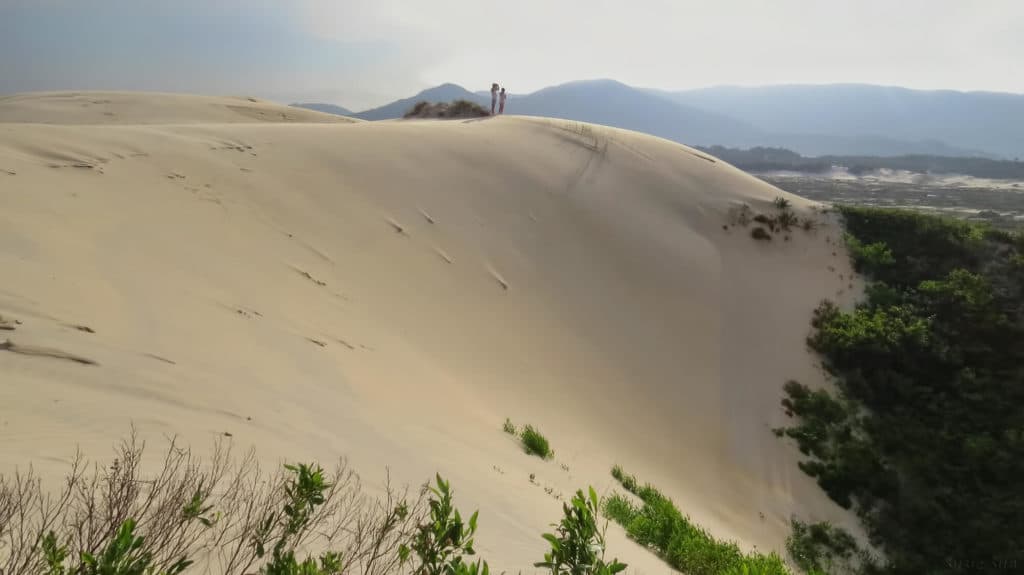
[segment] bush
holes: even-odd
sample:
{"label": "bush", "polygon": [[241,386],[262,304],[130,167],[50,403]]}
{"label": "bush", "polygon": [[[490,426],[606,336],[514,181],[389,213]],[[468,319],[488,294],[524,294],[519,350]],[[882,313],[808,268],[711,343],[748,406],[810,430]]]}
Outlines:
{"label": "bush", "polygon": [[550,543],[551,550],[544,555],[544,561],[536,563],[533,566],[549,569],[553,575],[613,575],[624,570],[627,566],[614,559],[609,563],[604,562],[605,544],[605,531],[596,524],[601,504],[594,490],[591,486],[586,497],[581,489],[577,491],[570,504],[563,503],[563,517],[560,523],[552,525],[556,528],[555,533],[547,533],[542,536]]}
{"label": "bush", "polygon": [[784,230],[789,230],[799,224],[799,217],[793,212],[787,209],[780,212],[776,219],[777,224]]}
{"label": "bush", "polygon": [[780,210],[786,210],[791,207],[791,202],[787,199],[781,196],[774,198],[773,202],[774,206]]}
{"label": "bush", "polygon": [[430,517],[420,525],[411,546],[402,545],[399,549],[399,557],[403,563],[409,560],[414,552],[419,563],[413,572],[417,575],[487,575],[490,569],[485,561],[467,562],[464,557],[475,555],[473,540],[477,527],[478,512],[473,513],[465,524],[460,513],[453,505],[453,494],[450,484],[437,475],[435,487],[430,487],[431,497],[429,501]]}
{"label": "bush", "polygon": [[404,114],[403,118],[465,118],[484,117],[490,115],[489,111],[478,104],[465,100],[457,100],[450,103],[432,103],[425,101],[418,102],[416,105]]}
{"label": "bush", "polygon": [[806,572],[837,573],[846,573],[853,572],[873,564],[868,555],[860,550],[855,540],[849,533],[826,522],[807,524],[795,518],[791,520],[792,534],[787,538],[786,547],[789,554],[799,568]]}
{"label": "bush", "polygon": [[259,570],[262,575],[336,575],[342,571],[342,554],[331,551],[323,553],[318,560],[309,555],[300,563],[296,558],[296,548],[309,528],[315,513],[326,501],[325,494],[331,486],[325,479],[323,469],[314,464],[284,465],[291,474],[284,487],[286,499],[281,510],[267,510],[252,538],[252,544],[256,551],[257,558],[263,558],[268,544],[275,539],[269,561]]}
{"label": "bush", "polygon": [[[425,511],[425,502],[385,483],[383,497],[370,498],[363,494],[358,476],[342,460],[330,474],[310,465],[282,468],[270,474],[260,470],[253,451],[235,459],[227,442],[217,441],[211,457],[202,460],[172,440],[163,456],[163,465],[144,475],[141,464],[145,446],[133,434],[117,447],[113,465],[92,466],[80,455],[75,457],[61,491],[50,497],[32,471],[0,477],[0,570],[6,575],[87,575],[171,574],[188,567],[187,572],[254,573],[262,561],[268,563],[261,572],[331,573],[343,556],[345,573],[376,575],[395,572],[400,562],[396,552],[401,542],[410,540]],[[338,553],[321,555],[313,565],[305,560],[291,561],[299,551],[311,547],[337,549]],[[283,539],[277,563],[273,562],[274,550]]]}
{"label": "bush", "polygon": [[[619,494],[606,499],[603,509],[605,516],[624,527],[628,536],[640,544],[654,551],[674,568],[691,575],[718,575],[722,573],[745,569],[769,575],[786,575],[787,571],[781,559],[775,554],[764,555],[759,553],[743,554],[735,544],[717,541],[704,530],[694,525],[678,509],[673,502],[650,485],[629,489],[644,503],[639,509]],[[635,479],[617,466],[613,470],[613,476],[623,484],[622,478],[631,478],[635,485]]]}
{"label": "bush", "polygon": [[539,456],[543,459],[548,459],[554,456],[554,452],[550,448],[548,440],[537,430],[531,425],[528,424],[523,427],[520,436],[522,444],[527,453]]}
{"label": "bush", "polygon": [[772,237],[768,231],[761,227],[755,227],[751,232],[751,237],[757,240],[771,241]]}
{"label": "bush", "polygon": [[799,464],[837,503],[857,510],[873,543],[884,552],[889,562],[877,572],[950,574],[959,572],[955,558],[983,558],[988,565],[1024,561],[1024,524],[1018,520],[1024,512],[1024,443],[1020,432],[1024,427],[1024,276],[1017,262],[1024,250],[1024,238],[979,225],[900,211],[843,207],[843,212],[853,264],[872,280],[863,303],[848,312],[826,302],[815,312],[808,344],[823,357],[825,368],[837,379],[838,393],[810,390],[798,384],[786,385],[783,405],[798,421],[782,433],[794,439],[808,459]]}

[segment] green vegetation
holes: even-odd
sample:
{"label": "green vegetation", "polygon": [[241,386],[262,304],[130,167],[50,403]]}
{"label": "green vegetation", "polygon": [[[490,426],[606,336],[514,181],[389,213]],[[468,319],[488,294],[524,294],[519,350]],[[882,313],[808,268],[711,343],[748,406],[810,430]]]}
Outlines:
{"label": "green vegetation", "polygon": [[970,157],[955,157],[924,155],[909,155],[889,157],[861,156],[835,156],[805,157],[784,148],[755,147],[748,150],[713,146],[698,148],[744,170],[752,172],[791,171],[806,173],[826,173],[834,166],[845,166],[850,173],[857,175],[882,169],[903,170],[920,173],[943,174],[963,174],[981,178],[1004,179],[1024,179],[1024,162]]}
{"label": "green vegetation", "polygon": [[791,519],[792,532],[787,541],[787,552],[801,570],[808,573],[817,572],[831,574],[865,572],[875,568],[875,560],[867,553],[861,550],[853,537],[846,532],[826,522],[807,524],[796,519]]}
{"label": "green vegetation", "polygon": [[318,560],[309,555],[301,562],[296,559],[296,546],[309,526],[314,513],[325,501],[325,493],[331,486],[325,481],[323,469],[314,464],[284,465],[292,475],[284,486],[286,500],[281,510],[267,511],[252,539],[257,558],[262,560],[270,541],[276,538],[269,560],[260,570],[261,575],[336,575],[342,571],[342,554],[330,551],[321,554]]}
{"label": "green vegetation", "polygon": [[548,459],[554,456],[554,452],[550,448],[548,440],[537,430],[532,426],[528,424],[523,427],[520,437],[523,445],[528,453],[539,456],[543,459]]}
{"label": "green vegetation", "polygon": [[[385,483],[382,496],[370,498],[362,493],[359,479],[342,461],[332,473],[315,464],[285,465],[270,475],[261,472],[253,452],[235,460],[228,445],[217,441],[212,458],[202,461],[172,441],[154,475],[141,474],[144,447],[133,436],[119,446],[114,463],[106,467],[88,465],[76,457],[61,493],[51,497],[34,474],[0,475],[0,571],[5,575],[173,575],[195,572],[273,575],[386,575],[409,572],[415,575],[490,575],[487,561],[473,560],[478,511],[465,520],[454,504],[454,490],[439,474],[414,497]],[[615,575],[627,567],[616,560],[605,563],[605,531],[597,525],[601,503],[592,487],[577,492],[552,533],[543,534],[551,548],[535,566],[547,569],[554,575]]]}
{"label": "green vegetation", "polygon": [[791,206],[791,202],[787,199],[781,196],[777,196],[773,201],[774,206],[780,210],[788,210]]}
{"label": "green vegetation", "polygon": [[403,118],[469,118],[490,116],[490,112],[478,104],[467,100],[456,100],[450,103],[432,103],[425,101],[420,101],[412,108],[404,114]]}
{"label": "green vegetation", "polygon": [[[554,457],[554,452],[551,448],[547,438],[540,433],[536,428],[529,424],[525,424],[518,432],[518,436],[525,451],[530,454],[535,455],[544,459],[549,459]],[[517,435],[517,429],[510,419],[506,418],[503,427],[504,432],[513,435]]]}
{"label": "green vegetation", "polygon": [[555,528],[555,533],[546,533],[542,536],[550,543],[551,550],[544,555],[544,561],[535,563],[534,567],[542,567],[550,570],[553,575],[613,575],[624,570],[627,566],[614,558],[609,564],[604,562],[605,544],[604,530],[598,527],[597,520],[601,506],[599,498],[591,486],[586,497],[581,489],[577,491],[570,504],[563,503],[563,517],[560,523],[551,525]]}
{"label": "green vegetation", "polygon": [[448,482],[436,475],[436,486],[429,488],[432,495],[429,501],[430,515],[427,521],[420,525],[411,546],[400,545],[398,552],[403,563],[409,560],[412,552],[416,554],[420,565],[414,570],[415,575],[488,575],[489,567],[485,561],[467,562],[464,557],[475,555],[473,540],[477,527],[478,512],[473,513],[467,523],[463,522],[460,512],[453,505],[453,493]]}
{"label": "green vegetation", "polygon": [[671,500],[649,485],[639,486],[635,478],[627,474],[617,465],[611,472],[627,491],[639,498],[643,505],[637,506],[626,495],[615,494],[604,501],[604,512],[607,517],[624,527],[628,536],[640,544],[654,551],[674,568],[691,575],[719,575],[723,573],[755,573],[759,575],[783,575],[788,573],[782,560],[775,554],[766,555],[758,553],[744,554],[735,543],[718,541],[683,515]]}
{"label": "green vegetation", "polygon": [[[825,369],[835,377],[839,393],[810,389],[794,381],[786,384],[783,405],[797,420],[795,425],[775,431],[794,439],[808,459],[800,464],[836,502],[859,513],[874,545],[884,551],[889,562],[880,573],[962,573],[964,566],[1024,565],[1024,440],[1024,237],[976,224],[899,211],[843,207],[849,246],[856,269],[872,280],[865,301],[849,312],[825,301],[815,313],[808,345],[823,356]],[[796,548],[812,563],[815,557],[800,540],[817,540],[820,533],[808,528],[797,540]]]}

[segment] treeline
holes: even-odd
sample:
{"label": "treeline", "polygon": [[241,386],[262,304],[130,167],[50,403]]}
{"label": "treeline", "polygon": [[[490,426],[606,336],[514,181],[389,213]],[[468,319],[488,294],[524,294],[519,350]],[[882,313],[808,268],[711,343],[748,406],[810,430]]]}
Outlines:
{"label": "treeline", "polygon": [[785,148],[757,147],[749,149],[739,149],[716,146],[698,148],[748,172],[791,171],[816,174],[829,172],[835,167],[846,168],[851,174],[860,175],[882,169],[903,170],[917,173],[938,174],[959,174],[992,179],[1024,179],[1024,162],[967,157],[952,157],[928,155],[909,155],[888,157],[866,156],[832,156],[806,157]]}
{"label": "treeline", "polygon": [[826,301],[816,312],[808,345],[823,356],[825,369],[835,378],[839,393],[810,389],[794,381],[786,384],[783,405],[797,423],[775,432],[794,439],[808,459],[800,464],[838,504],[858,511],[874,544],[886,553],[888,564],[881,573],[938,575],[971,572],[1009,572],[1024,568],[1024,392],[1024,236],[995,230],[987,226],[908,212],[842,206],[851,254],[857,271],[871,279],[864,302],[847,312]]}

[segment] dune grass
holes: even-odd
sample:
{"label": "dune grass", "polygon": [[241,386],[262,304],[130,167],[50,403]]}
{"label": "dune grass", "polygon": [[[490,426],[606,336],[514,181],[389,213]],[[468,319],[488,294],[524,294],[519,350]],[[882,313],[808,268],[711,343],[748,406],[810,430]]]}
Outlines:
{"label": "dune grass", "polygon": [[550,459],[554,457],[554,452],[550,447],[548,439],[538,430],[534,426],[527,424],[518,429],[508,417],[503,425],[503,432],[518,437],[525,451],[531,455],[535,455],[543,459]]}
{"label": "dune grass", "polygon": [[724,573],[751,573],[761,575],[785,575],[789,573],[778,554],[743,553],[735,543],[719,541],[682,514],[672,501],[650,485],[639,485],[635,477],[625,473],[621,467],[615,466],[611,473],[627,491],[639,498],[641,504],[637,505],[625,494],[615,494],[605,499],[603,510],[605,515],[623,527],[630,538],[655,552],[672,567],[690,575],[720,575]]}
{"label": "dune grass", "polygon": [[551,449],[547,438],[531,425],[527,424],[523,428],[520,433],[520,438],[523,446],[526,452],[544,459],[549,459],[553,457],[554,453]]}

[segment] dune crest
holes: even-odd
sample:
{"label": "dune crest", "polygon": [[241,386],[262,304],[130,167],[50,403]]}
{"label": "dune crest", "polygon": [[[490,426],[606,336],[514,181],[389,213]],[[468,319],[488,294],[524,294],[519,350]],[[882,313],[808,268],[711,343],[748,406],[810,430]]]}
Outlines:
{"label": "dune crest", "polygon": [[[782,549],[791,514],[855,525],[795,464],[798,454],[769,431],[787,421],[778,403],[787,378],[815,385],[822,377],[803,345],[812,310],[823,297],[848,302],[858,288],[840,244],[841,231],[830,215],[720,161],[667,140],[600,126],[537,118],[494,118],[470,122],[412,121],[340,124],[330,116],[288,108],[295,121],[260,123],[267,104],[216,99],[210,118],[194,114],[212,99],[135,93],[80,107],[46,94],[0,99],[0,208],[0,316],[14,325],[9,350],[62,350],[95,366],[23,353],[0,353],[0,405],[4,405],[0,472],[29,463],[55,482],[76,447],[100,456],[134,423],[142,435],[177,434],[199,449],[227,431],[240,446],[256,445],[266,461],[348,458],[372,483],[389,465],[394,478],[417,484],[439,471],[450,479],[465,507],[481,509],[477,548],[496,571],[520,569],[540,559],[546,543],[538,536],[560,513],[559,497],[592,483],[601,493],[614,487],[608,470],[617,462],[668,493],[699,524],[748,548]],[[739,206],[770,214],[779,195],[819,225],[757,241],[734,217]],[[542,428],[557,456],[551,463],[529,457],[501,429],[506,417]],[[639,572],[665,572],[669,568],[611,527],[610,551]],[[104,122],[98,106],[119,120]]]}

